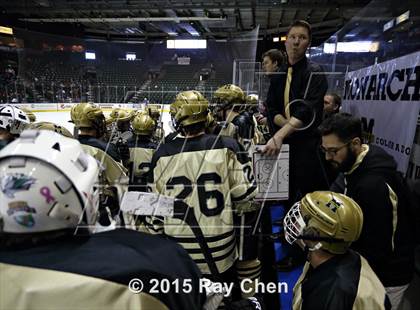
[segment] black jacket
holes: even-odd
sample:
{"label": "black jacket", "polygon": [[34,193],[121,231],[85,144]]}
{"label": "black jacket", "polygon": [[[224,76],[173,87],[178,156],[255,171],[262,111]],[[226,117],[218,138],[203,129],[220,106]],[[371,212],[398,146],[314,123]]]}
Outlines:
{"label": "black jacket", "polygon": [[[409,284],[413,273],[414,255],[414,230],[415,224],[411,222],[408,198],[405,191],[401,176],[396,169],[397,165],[393,157],[377,146],[370,145],[368,152],[359,165],[350,173],[340,174],[334,185],[344,184],[345,194],[354,199],[360,206],[363,212],[364,220],[363,229],[359,240],[352,244],[352,248],[357,251],[365,257],[385,287]],[[391,200],[389,187],[394,191],[398,198],[396,214]],[[392,223],[397,220],[395,228]],[[338,187],[331,188],[337,191]]]}
{"label": "black jacket", "polygon": [[294,289],[293,309],[310,310],[347,310],[386,309],[390,309],[390,304],[386,297],[384,288],[370,267],[363,258],[352,250],[348,250],[345,254],[337,255],[326,261],[314,269],[307,263],[304,267],[302,274],[298,280]]}
{"label": "black jacket", "polygon": [[[300,141],[304,138],[316,136],[318,127],[322,120],[323,112],[323,98],[327,91],[328,85],[325,74],[320,66],[309,62],[305,57],[292,66],[293,70],[289,96],[289,102],[298,99],[305,99],[306,105],[299,103],[290,105],[290,109],[291,115],[303,121],[304,124],[308,124],[312,121],[313,115],[312,111],[315,111],[315,119],[311,126],[306,130],[294,132],[284,143],[291,143],[295,141]],[[288,68],[288,65],[284,65],[279,70],[279,74],[272,75],[266,102],[268,115],[267,119],[271,133],[274,134],[279,128],[273,122],[274,116],[278,114],[285,116],[284,105],[284,92]]]}

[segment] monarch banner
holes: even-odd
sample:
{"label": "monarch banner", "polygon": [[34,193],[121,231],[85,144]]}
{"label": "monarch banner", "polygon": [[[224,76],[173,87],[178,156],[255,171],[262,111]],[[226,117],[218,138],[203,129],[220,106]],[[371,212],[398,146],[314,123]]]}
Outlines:
{"label": "monarch banner", "polygon": [[363,130],[368,142],[380,146],[393,156],[397,163],[399,171],[406,173],[412,149],[420,106],[420,52],[411,54],[358,70],[346,73],[343,100],[343,111],[351,114],[362,119]]}

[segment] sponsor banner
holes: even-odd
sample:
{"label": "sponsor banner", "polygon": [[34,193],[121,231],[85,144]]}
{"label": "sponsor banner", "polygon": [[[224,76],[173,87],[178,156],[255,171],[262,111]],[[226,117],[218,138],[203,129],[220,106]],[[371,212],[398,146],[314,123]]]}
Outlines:
{"label": "sponsor banner", "polygon": [[22,108],[33,111],[35,110],[42,111],[57,111],[58,109],[58,105],[60,104],[54,103],[35,103],[17,104],[13,103],[13,105],[17,107],[22,109]]}
{"label": "sponsor banner", "polygon": [[57,103],[58,110],[67,110],[72,108],[72,106],[76,105],[73,103],[59,103],[58,105]]}
{"label": "sponsor banner", "polygon": [[363,128],[365,136],[369,142],[381,146],[394,157],[398,165],[398,170],[405,173],[409,165],[420,106],[420,52],[417,52],[355,71],[346,73],[343,101],[343,112],[347,112],[362,119]]}

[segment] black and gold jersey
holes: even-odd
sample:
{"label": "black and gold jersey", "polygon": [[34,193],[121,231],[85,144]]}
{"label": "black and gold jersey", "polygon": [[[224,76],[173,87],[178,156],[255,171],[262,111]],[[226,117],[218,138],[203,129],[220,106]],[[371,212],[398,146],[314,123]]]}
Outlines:
{"label": "black and gold jersey", "polygon": [[[161,237],[123,229],[119,229],[87,236],[71,236],[51,241],[47,244],[15,248],[0,248],[0,309],[7,309],[98,309],[198,309],[202,309],[205,298],[199,290],[200,271],[183,248],[174,242]],[[190,288],[190,293],[177,292],[169,283],[169,291],[160,286],[152,287],[165,281],[172,283],[179,282],[180,287]],[[131,281],[131,288],[135,289],[141,286],[139,282],[133,285],[132,279],[140,279],[143,284],[142,293],[136,294],[128,288]]]}
{"label": "black and gold jersey", "polygon": [[[167,143],[160,145],[153,157],[150,178],[151,187],[158,193],[183,200],[194,214],[220,273],[231,267],[237,258],[237,252],[233,216],[234,204],[250,200],[255,196],[257,191],[250,161],[247,152],[234,140],[230,138],[212,135],[203,135],[193,138],[177,138]],[[203,273],[210,274],[209,270],[199,245],[190,227],[181,220],[166,218],[161,222],[154,218],[148,220],[147,225],[150,230],[157,232],[163,232],[184,246],[187,251],[198,265]]]}
{"label": "black and gold jersey", "polygon": [[117,162],[110,156],[106,153],[100,149],[86,144],[82,144],[81,146],[86,153],[92,156],[96,159],[100,166],[99,181],[100,184],[107,187],[111,186],[116,188],[118,197],[113,197],[116,199],[121,199],[128,188],[128,172],[126,168],[121,164]]}
{"label": "black and gold jersey", "polygon": [[389,302],[386,296],[385,289],[376,275],[371,268],[366,260],[361,255],[349,249],[344,255],[337,255],[313,269],[308,262],[305,265],[303,271],[294,288],[293,310],[299,310],[303,309],[312,310],[341,310],[390,309]]}
{"label": "black and gold jersey", "polygon": [[157,148],[157,144],[148,140],[141,140],[135,136],[127,142],[128,144],[130,152],[129,168],[130,180],[130,185],[147,185],[147,176],[150,170],[151,162],[153,154]]}
{"label": "black and gold jersey", "polygon": [[229,137],[230,137],[236,140],[238,140],[238,137],[237,128],[233,123],[229,122],[221,122],[220,125],[220,131],[219,131],[216,133],[222,136]]}
{"label": "black and gold jersey", "polygon": [[219,123],[219,127],[215,133],[223,136],[227,136],[232,138],[238,141],[246,150],[250,150],[251,145],[256,145],[262,143],[261,134],[256,128],[256,121],[253,115],[248,112],[244,111],[243,113],[237,114],[230,113],[227,121]]}
{"label": "black and gold jersey", "polygon": [[82,144],[81,146],[86,153],[94,157],[100,164],[103,177],[102,181],[104,184],[111,185],[120,183],[122,179],[127,177],[127,169],[123,165],[116,161],[110,156],[106,153],[100,149],[90,145]]}

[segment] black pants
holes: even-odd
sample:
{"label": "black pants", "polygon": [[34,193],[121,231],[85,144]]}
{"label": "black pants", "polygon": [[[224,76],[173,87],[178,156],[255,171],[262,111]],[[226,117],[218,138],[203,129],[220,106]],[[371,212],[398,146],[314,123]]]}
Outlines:
{"label": "black pants", "polygon": [[308,193],[319,190],[328,190],[328,181],[325,172],[322,159],[319,153],[319,145],[320,139],[316,137],[290,142],[290,156],[289,179],[289,199],[288,208]]}

